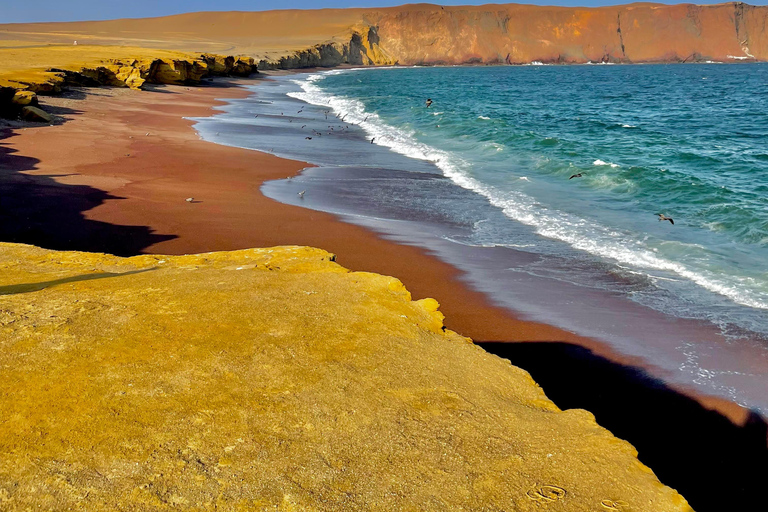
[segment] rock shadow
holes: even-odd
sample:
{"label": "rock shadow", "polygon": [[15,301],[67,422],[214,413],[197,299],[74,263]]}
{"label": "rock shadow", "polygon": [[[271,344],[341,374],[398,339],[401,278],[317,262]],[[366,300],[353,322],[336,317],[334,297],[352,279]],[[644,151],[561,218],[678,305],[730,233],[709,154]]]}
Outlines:
{"label": "rock shadow", "polygon": [[106,201],[124,199],[96,188],[84,185],[69,185],[56,182],[53,176],[24,174],[23,171],[36,170],[39,160],[18,154],[2,142],[15,135],[12,130],[0,128],[0,241],[29,244],[48,249],[111,253],[120,256],[129,256],[140,254],[151,245],[176,238],[176,235],[157,234],[147,226],[117,225],[85,218],[84,213],[102,204]]}
{"label": "rock shadow", "polygon": [[565,342],[477,342],[484,350],[509,360],[515,365],[527,370],[542,387],[549,398],[562,409],[580,408],[592,412],[600,425],[611,431],[615,436],[628,441],[638,450],[638,458],[653,470],[662,483],[678,490],[697,512],[720,512],[730,510],[762,510],[766,506],[763,491],[768,480],[768,423],[759,415],[752,411],[744,425],[737,425],[718,412],[705,408],[698,402],[668,387],[639,368],[616,363],[595,354],[587,348]]}

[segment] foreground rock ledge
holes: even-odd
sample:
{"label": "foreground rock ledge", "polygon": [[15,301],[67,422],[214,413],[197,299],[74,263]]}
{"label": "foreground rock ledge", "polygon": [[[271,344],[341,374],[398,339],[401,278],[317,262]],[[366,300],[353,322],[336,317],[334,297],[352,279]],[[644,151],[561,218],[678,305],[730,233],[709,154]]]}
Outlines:
{"label": "foreground rock ledge", "polygon": [[590,413],[580,410],[560,411],[526,373],[444,328],[434,300],[413,301],[398,279],[368,273],[350,272],[333,262],[333,255],[315,248],[285,247],[185,256],[141,256],[127,259],[97,254],[49,251],[22,245],[0,244],[0,510],[95,510],[415,510],[690,511],[686,501],[637,460],[634,448],[597,425]]}

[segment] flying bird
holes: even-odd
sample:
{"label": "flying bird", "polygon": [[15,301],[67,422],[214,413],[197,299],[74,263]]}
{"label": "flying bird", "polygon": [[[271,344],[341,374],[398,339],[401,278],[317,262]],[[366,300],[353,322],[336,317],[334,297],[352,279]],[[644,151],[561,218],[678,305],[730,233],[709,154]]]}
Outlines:
{"label": "flying bird", "polygon": [[312,137],[306,136],[308,137],[305,137],[306,140],[312,140]]}
{"label": "flying bird", "polygon": [[303,199],[304,195],[306,191],[304,190],[302,191],[297,194],[299,198]]}
{"label": "flying bird", "polygon": [[371,144],[373,144],[375,139],[375,137],[371,139]]}
{"label": "flying bird", "polygon": [[663,214],[659,213],[660,214],[655,214],[659,216],[659,221],[668,221],[673,225],[674,225],[674,221],[672,218],[668,217]]}
{"label": "flying bird", "polygon": [[569,179],[569,180],[575,178],[579,178],[583,177],[583,173],[576,173],[578,174],[571,175]]}

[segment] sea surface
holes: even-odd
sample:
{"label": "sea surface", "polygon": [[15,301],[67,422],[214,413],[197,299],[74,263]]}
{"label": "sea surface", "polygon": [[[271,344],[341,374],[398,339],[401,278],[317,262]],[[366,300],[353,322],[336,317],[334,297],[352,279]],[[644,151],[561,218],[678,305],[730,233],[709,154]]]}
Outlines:
{"label": "sea surface", "polygon": [[[462,67],[350,69],[281,76],[254,86],[251,98],[230,101],[217,116],[197,119],[197,129],[202,138],[224,144],[260,150],[316,164],[297,178],[266,183],[262,192],[280,201],[335,213],[350,222],[364,225],[397,242],[416,245],[463,270],[468,284],[521,316],[603,340],[621,352],[645,359],[661,378],[721,396],[768,415],[768,64],[693,65]],[[675,221],[658,221],[660,213]]]}

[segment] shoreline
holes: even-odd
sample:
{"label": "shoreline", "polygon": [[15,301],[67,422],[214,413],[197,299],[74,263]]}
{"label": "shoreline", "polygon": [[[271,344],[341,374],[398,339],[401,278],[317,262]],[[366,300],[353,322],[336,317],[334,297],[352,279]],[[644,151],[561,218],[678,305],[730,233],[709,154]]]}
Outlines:
{"label": "shoreline", "polygon": [[[561,408],[580,407],[567,392],[574,383],[544,383],[558,378],[557,366],[599,369],[599,377],[614,373],[612,384],[592,375],[594,381],[618,396],[632,388],[636,401],[625,414],[638,410],[658,416],[661,429],[666,421],[680,429],[653,457],[686,458],[668,453],[671,445],[689,456],[685,468],[671,468],[666,475],[657,462],[648,461],[648,448],[625,434],[620,423],[610,427],[607,413],[591,409],[599,423],[640,449],[640,459],[650,466],[665,484],[677,488],[696,507],[692,493],[669,479],[678,471],[693,471],[697,473],[677,476],[693,481],[704,468],[714,475],[720,466],[743,478],[730,464],[750,465],[750,459],[722,461],[727,452],[765,462],[765,422],[733,403],[669,387],[647,375],[649,368],[640,361],[622,356],[604,344],[546,325],[520,320],[459,280],[461,272],[420,249],[386,241],[366,229],[343,223],[332,215],[285,205],[266,198],[258,191],[262,182],[298,173],[309,165],[261,153],[200,141],[186,117],[209,115],[223,91],[229,97],[243,97],[251,93],[237,87],[239,80],[216,81],[214,87],[159,87],[152,93],[113,89],[78,90],[61,98],[47,99],[55,114],[71,118],[63,125],[30,129],[0,129],[0,154],[14,173],[10,186],[4,179],[0,212],[18,215],[11,227],[2,228],[3,241],[31,242],[49,240],[48,248],[124,253],[177,254],[294,244],[317,247],[333,252],[344,267],[398,277],[415,298],[433,297],[440,303],[447,327],[478,342],[485,350],[508,358],[530,372]],[[714,464],[692,459],[695,451],[711,456],[714,448],[697,442],[708,437],[728,446]],[[689,448],[685,443],[686,429],[700,428]],[[756,448],[762,427],[763,452],[744,453],[745,449]],[[42,194],[48,208],[43,213],[34,209]],[[644,433],[657,440],[664,432]],[[529,359],[529,368],[515,361]],[[195,197],[196,203],[184,202],[185,197]],[[629,417],[624,423],[643,423]],[[731,436],[733,443],[726,443],[721,437]],[[700,493],[708,486],[699,480]]]}

